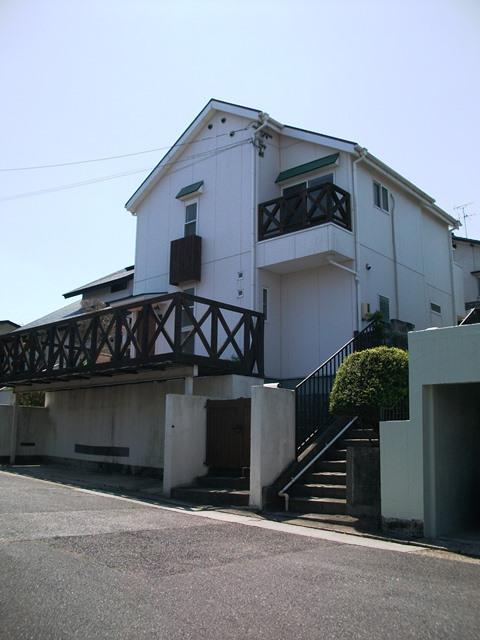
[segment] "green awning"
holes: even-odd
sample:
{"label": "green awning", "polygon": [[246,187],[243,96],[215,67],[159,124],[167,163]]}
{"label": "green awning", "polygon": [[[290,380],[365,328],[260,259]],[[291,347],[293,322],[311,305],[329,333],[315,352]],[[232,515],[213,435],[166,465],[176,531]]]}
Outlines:
{"label": "green awning", "polygon": [[196,192],[200,190],[204,183],[203,179],[202,181],[200,181],[184,187],[180,190],[176,196],[177,199],[179,199]]}
{"label": "green awning", "polygon": [[336,163],[340,153],[336,153],[292,168],[284,171],[280,172],[275,182],[277,183],[282,182],[291,178],[311,172],[316,170]]}

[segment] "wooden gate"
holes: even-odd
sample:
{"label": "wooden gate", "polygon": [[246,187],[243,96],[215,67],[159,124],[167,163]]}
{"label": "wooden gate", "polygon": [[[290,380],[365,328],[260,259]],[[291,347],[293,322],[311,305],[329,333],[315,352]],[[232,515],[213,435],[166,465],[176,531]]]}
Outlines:
{"label": "wooden gate", "polygon": [[213,469],[230,471],[237,470],[250,466],[250,413],[251,401],[248,397],[232,400],[207,400],[207,428],[206,465]]}

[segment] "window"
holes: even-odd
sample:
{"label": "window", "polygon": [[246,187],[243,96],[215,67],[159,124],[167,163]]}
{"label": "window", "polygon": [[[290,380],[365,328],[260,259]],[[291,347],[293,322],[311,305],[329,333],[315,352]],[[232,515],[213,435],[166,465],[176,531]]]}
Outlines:
{"label": "window", "polygon": [[432,303],[431,301],[430,305],[431,311],[435,312],[436,313],[441,314],[441,306],[435,303]]}
{"label": "window", "polygon": [[262,288],[262,311],[264,315],[264,320],[267,321],[268,319],[268,289],[266,288]]}
{"label": "window", "polygon": [[287,197],[295,195],[304,190],[310,188],[319,187],[327,183],[333,183],[334,179],[334,174],[330,173],[325,175],[314,178],[283,189],[282,194]]}
{"label": "window", "polygon": [[379,183],[374,181],[373,183],[374,191],[374,201],[375,205],[384,211],[389,213],[389,193],[388,189]]}
{"label": "window", "polygon": [[[194,353],[195,336],[193,335],[187,338],[193,327],[191,320],[185,308],[183,307],[181,317],[181,340],[183,347],[181,352],[192,354]],[[194,307],[195,305],[194,300],[187,300],[184,305],[193,316],[194,314]],[[184,290],[184,294],[195,295],[195,288],[189,288]]]}
{"label": "window", "polygon": [[185,207],[185,221],[184,236],[196,235],[197,231],[197,204],[196,202],[189,204]]}
{"label": "window", "polygon": [[390,320],[389,298],[381,295],[379,295],[379,310],[382,316],[382,318],[384,322],[389,322]]}

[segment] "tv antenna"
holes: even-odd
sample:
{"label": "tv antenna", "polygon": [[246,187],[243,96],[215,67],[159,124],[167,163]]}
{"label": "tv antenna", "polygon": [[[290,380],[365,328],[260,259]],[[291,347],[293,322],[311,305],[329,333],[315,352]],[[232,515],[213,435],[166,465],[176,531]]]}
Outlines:
{"label": "tv antenna", "polygon": [[477,215],[477,214],[467,212],[467,208],[474,204],[474,201],[470,202],[459,205],[453,207],[454,211],[458,212],[457,216],[460,221],[460,215],[463,219],[463,224],[465,231],[465,237],[468,237],[467,228],[467,223],[466,225],[467,218]]}

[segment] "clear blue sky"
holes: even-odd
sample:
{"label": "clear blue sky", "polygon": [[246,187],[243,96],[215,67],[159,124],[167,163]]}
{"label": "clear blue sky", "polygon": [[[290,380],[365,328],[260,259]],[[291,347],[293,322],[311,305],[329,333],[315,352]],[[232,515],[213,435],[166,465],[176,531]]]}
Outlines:
{"label": "clear blue sky", "polygon": [[[80,160],[146,150],[171,144],[211,97],[260,108],[282,122],[357,141],[437,199],[438,204],[453,214],[453,206],[474,201],[468,212],[480,214],[479,150],[480,144],[480,2],[476,0],[175,0],[0,0],[0,78],[3,95],[0,104],[0,169]],[[24,323],[63,305],[63,292],[134,262],[135,219],[123,209],[125,202],[163,151],[129,158],[58,168],[0,173],[0,226],[1,240],[0,317]],[[71,189],[13,199],[17,195],[131,171],[140,173]],[[469,236],[480,237],[480,215],[467,220]]]}

